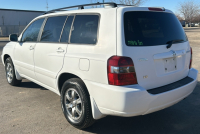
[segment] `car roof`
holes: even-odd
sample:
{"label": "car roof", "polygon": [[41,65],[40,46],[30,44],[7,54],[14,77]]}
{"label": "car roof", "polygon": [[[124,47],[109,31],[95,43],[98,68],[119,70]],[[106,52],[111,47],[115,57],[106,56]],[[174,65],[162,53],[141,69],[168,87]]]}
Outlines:
{"label": "car roof", "polygon": [[[106,13],[110,11],[111,10],[117,10],[117,9],[121,10],[125,10],[129,9],[135,11],[149,11],[149,9],[148,9],[149,7],[143,7],[127,6],[122,6],[118,7],[115,7],[111,8],[113,7],[105,8],[106,7],[102,8],[93,8],[81,9],[71,10],[61,11],[45,14],[41,15],[35,18],[34,20],[40,18],[52,16],[57,16],[72,14],[83,14],[98,13]],[[174,13],[171,10],[165,9],[165,11],[163,12]],[[155,7],[158,8],[163,8],[161,7]]]}

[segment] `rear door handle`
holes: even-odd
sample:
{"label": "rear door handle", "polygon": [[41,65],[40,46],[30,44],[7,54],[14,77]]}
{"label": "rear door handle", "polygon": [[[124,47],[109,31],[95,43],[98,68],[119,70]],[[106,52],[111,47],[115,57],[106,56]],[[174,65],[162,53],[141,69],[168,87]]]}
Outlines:
{"label": "rear door handle", "polygon": [[59,47],[57,50],[57,52],[62,53],[60,52],[64,52],[64,50],[63,49]]}

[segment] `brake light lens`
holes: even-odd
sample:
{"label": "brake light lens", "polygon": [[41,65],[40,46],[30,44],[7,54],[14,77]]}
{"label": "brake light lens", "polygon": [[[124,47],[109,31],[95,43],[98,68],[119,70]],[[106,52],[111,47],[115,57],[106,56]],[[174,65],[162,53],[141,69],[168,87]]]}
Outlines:
{"label": "brake light lens", "polygon": [[152,7],[147,8],[151,11],[165,11],[165,8],[160,8]]}
{"label": "brake light lens", "polygon": [[190,47],[191,56],[190,59],[189,70],[191,68],[192,64],[192,48]]}
{"label": "brake light lens", "polygon": [[112,56],[112,57],[108,59],[108,64],[107,68],[108,72],[108,81],[110,85],[118,85],[116,86],[128,85],[137,84],[137,81],[136,74],[133,62],[131,58],[127,57],[116,56]]}

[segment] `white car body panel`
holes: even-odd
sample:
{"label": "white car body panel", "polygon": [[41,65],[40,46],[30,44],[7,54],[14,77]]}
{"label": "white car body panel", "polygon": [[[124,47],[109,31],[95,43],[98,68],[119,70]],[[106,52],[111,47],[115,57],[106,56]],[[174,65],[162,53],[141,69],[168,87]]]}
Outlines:
{"label": "white car body panel", "polygon": [[63,64],[64,56],[67,50],[67,44],[46,43],[37,43],[35,47],[34,53],[34,57],[35,69],[34,69],[36,77],[36,80],[55,89],[56,89],[57,85],[55,82],[57,75],[60,71],[62,68]]}
{"label": "white car body panel", "polygon": [[[3,65],[5,66],[4,60],[5,56],[8,56],[12,58],[13,57],[13,53],[15,48],[16,42],[10,42],[6,44],[3,49],[1,57]],[[17,69],[15,68],[16,79],[21,80],[22,78],[19,73]],[[15,66],[15,63],[14,64]]]}
{"label": "white car body panel", "polygon": [[[146,89],[150,89],[158,87],[172,83],[175,81],[182,79],[187,76],[189,70],[188,66],[190,61],[190,53],[186,53],[186,52],[190,51],[190,49],[189,42],[186,42],[173,45],[168,49],[166,49],[166,45],[150,46],[144,46],[140,47],[134,46],[127,46],[125,43],[123,16],[124,13],[130,11],[144,11],[148,9],[149,8],[135,8],[131,7],[129,8],[119,8],[117,11],[117,38],[117,55],[131,57],[133,61],[135,67],[138,83],[140,85],[144,88]],[[176,52],[177,65],[177,69],[173,71],[166,73],[164,69],[165,69],[165,66],[163,60],[173,57],[173,55],[172,51]],[[178,54],[181,49],[184,53]],[[167,10],[168,13],[172,13],[171,11]],[[142,59],[147,59],[145,60],[140,60]],[[143,78],[146,77],[147,75],[147,78]],[[165,55],[164,57],[162,56]]]}
{"label": "white car body panel", "polygon": [[[69,73],[75,75],[84,81],[90,95],[93,115],[94,119],[98,119],[108,115],[124,116],[126,117],[146,114],[163,109],[176,103],[188,96],[196,87],[198,71],[194,69],[189,69],[190,55],[190,49],[189,42],[180,43],[175,45],[168,49],[166,49],[166,45],[153,46],[133,47],[126,46],[124,39],[123,22],[123,14],[127,11],[149,11],[147,7],[120,7],[118,8],[86,9],[82,10],[62,11],[64,12],[53,13],[40,16],[34,19],[30,24],[35,20],[42,17],[56,16],[76,14],[89,14],[94,13],[100,15],[97,43],[94,45],[78,44],[56,43],[44,43],[40,42],[34,43],[27,43],[23,46],[16,42],[10,42],[4,47],[2,55],[2,60],[4,64],[4,56],[7,54],[12,58],[15,68],[19,74],[18,78],[24,77],[60,95],[59,81],[60,75]],[[138,83],[137,85],[121,86],[108,85],[107,66],[107,62],[110,57],[115,55],[131,57],[135,67]],[[181,87],[170,91],[155,95],[149,94],[146,90],[163,86],[185,78],[187,76],[194,79],[192,82]],[[163,64],[163,59],[172,58],[173,56],[172,50],[175,51],[177,60],[177,69],[166,73],[163,69],[167,65]],[[59,48],[64,50],[64,52],[56,52]],[[31,50],[29,49],[31,45],[35,48]],[[172,13],[171,11],[167,10],[164,12]],[[19,40],[21,39],[22,35],[20,35]]]}
{"label": "white car body panel", "polygon": [[[19,73],[32,78],[35,79],[34,66],[34,49],[33,49],[35,46],[36,43],[32,42],[26,42],[24,43],[17,43],[15,44],[15,48],[13,52],[13,59],[15,67],[18,71]],[[32,46],[33,48],[31,48]]]}
{"label": "white car body panel", "polygon": [[10,42],[6,44],[3,48],[2,55],[1,54],[2,60],[3,65],[5,65],[4,60],[4,56],[7,55],[8,55],[12,58],[13,57],[13,53],[15,46],[16,42]]}
{"label": "white car body panel", "polygon": [[[90,91],[90,95],[94,98],[99,110],[102,114],[102,116],[105,115],[111,115],[128,117],[140,115],[144,115],[150,113],[163,109],[172,105],[180,101],[186,97],[190,94],[191,94],[197,84],[198,72],[196,69],[190,69],[188,76],[194,79],[191,83],[183,86],[183,87],[175,89],[170,91],[155,95],[148,93],[146,89],[145,89],[139,85],[121,86],[114,86],[88,81],[84,81],[88,87]],[[103,95],[103,100],[102,98]]]}
{"label": "white car body panel", "polygon": [[[107,59],[114,55],[116,55],[116,22],[115,24],[116,16],[116,9],[104,9],[94,13],[104,14],[105,15],[100,15],[100,20],[99,24],[98,37],[97,44],[95,45],[88,45],[72,44],[68,44],[67,53],[65,54],[64,63],[63,67],[60,73],[60,74],[65,73],[65,72],[74,74],[84,80],[90,80],[96,82],[108,84],[107,75]],[[86,71],[81,69],[84,65],[80,64],[80,59],[87,59],[89,63],[89,69]],[[109,33],[109,36],[105,36],[105,33]],[[107,23],[108,18],[110,23]],[[106,12],[110,12],[107,15]]]}

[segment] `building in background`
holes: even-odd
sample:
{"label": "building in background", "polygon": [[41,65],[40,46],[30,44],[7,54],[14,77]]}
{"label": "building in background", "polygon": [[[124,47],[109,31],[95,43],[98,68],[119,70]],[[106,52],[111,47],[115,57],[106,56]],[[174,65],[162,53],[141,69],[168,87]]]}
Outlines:
{"label": "building in background", "polygon": [[5,36],[9,36],[9,34],[15,33],[19,35],[23,30],[29,23],[31,20],[40,15],[44,13],[44,11],[39,11],[23,10],[7,9],[0,9],[0,37]]}

